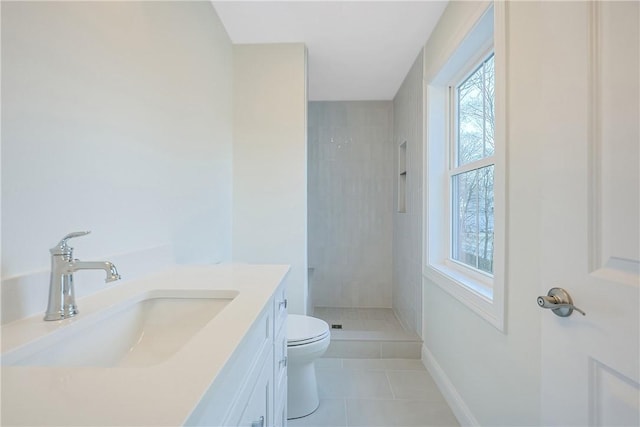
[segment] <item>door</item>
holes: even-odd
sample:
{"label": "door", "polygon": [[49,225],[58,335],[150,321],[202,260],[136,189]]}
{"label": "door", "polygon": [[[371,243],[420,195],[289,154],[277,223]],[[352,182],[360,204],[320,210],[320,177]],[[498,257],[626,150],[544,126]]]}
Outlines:
{"label": "door", "polygon": [[541,424],[547,426],[636,426],[640,425],[639,382],[640,288],[640,208],[639,62],[639,2],[548,2],[542,5],[545,28],[541,28],[541,37],[547,61],[540,65],[542,98],[546,112],[541,122],[544,151],[541,186],[543,202],[540,257],[541,275],[540,295],[546,295],[550,287],[565,288],[573,298],[574,305],[586,312],[586,317],[575,311],[568,317],[558,317],[550,309],[542,312],[542,369]]}

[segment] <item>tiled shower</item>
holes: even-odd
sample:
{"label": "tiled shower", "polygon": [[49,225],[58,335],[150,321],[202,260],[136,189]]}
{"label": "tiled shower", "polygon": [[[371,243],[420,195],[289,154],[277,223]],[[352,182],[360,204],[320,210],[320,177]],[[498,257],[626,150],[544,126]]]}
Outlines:
{"label": "tiled shower", "polygon": [[[310,313],[341,329],[332,329],[332,347],[327,355],[337,357],[381,357],[419,357],[420,348],[415,324],[407,325],[395,311],[394,301],[398,301],[398,296],[394,296],[394,245],[399,240],[394,235],[394,216],[399,214],[397,184],[399,142],[394,135],[394,101],[321,101],[308,103],[308,246]],[[344,344],[336,341],[359,340],[359,348],[351,348],[348,355],[334,352]],[[392,354],[394,350],[403,349],[400,354]]]}
{"label": "tiled shower", "polygon": [[330,307],[391,307],[392,249],[393,141],[393,103],[389,101],[369,102],[310,102],[308,112],[308,217],[309,265],[312,269],[311,298],[315,306]]}

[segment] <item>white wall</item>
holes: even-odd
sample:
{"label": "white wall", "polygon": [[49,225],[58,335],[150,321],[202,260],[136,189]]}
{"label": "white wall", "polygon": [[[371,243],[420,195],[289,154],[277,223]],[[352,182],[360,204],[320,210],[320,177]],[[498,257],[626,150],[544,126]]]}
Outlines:
{"label": "white wall", "polygon": [[393,145],[392,141],[393,105],[390,101],[337,101],[333,102],[309,102],[309,264],[313,269],[313,279],[310,290],[315,306],[336,307],[391,307],[391,277],[392,201]]}
{"label": "white wall", "polygon": [[[80,259],[126,259],[120,254],[139,253],[151,248],[172,248],[177,262],[215,262],[232,260],[232,211],[235,207],[233,259],[237,261],[293,264],[289,277],[292,311],[304,312],[307,282],[306,253],[306,55],[304,45],[237,46],[236,55],[236,82],[234,94],[234,55],[232,45],[210,2],[2,2],[2,258],[3,306],[21,305],[6,321],[38,309],[41,303],[22,299],[45,298],[46,290],[35,294],[24,289],[46,289],[46,273],[49,267],[49,249],[67,232],[88,229],[94,233],[72,242]],[[235,130],[235,162],[232,166],[232,137]],[[166,251],[154,249],[147,251],[154,258]],[[120,271],[124,278],[133,276],[133,271]]]}
{"label": "white wall", "polygon": [[233,260],[238,262],[291,264],[291,270],[286,278],[291,313],[306,313],[307,287],[307,212],[306,111],[307,105],[306,82],[306,51],[303,44],[271,44],[267,45],[234,45],[234,81],[233,86],[234,108],[233,131],[234,137],[233,172]]}
{"label": "white wall", "polygon": [[[423,318],[423,331],[426,350],[430,353],[431,363],[435,362],[447,378],[448,391],[459,399],[456,403],[466,417],[465,421],[494,426],[539,425],[540,385],[539,375],[541,352],[540,311],[535,302],[539,289],[539,254],[541,249],[538,245],[541,197],[538,193],[538,165],[543,159],[538,145],[518,143],[536,134],[537,66],[546,59],[536,37],[544,23],[536,20],[531,10],[537,6],[536,2],[510,2],[507,6],[507,215],[507,284],[506,333],[501,332],[436,285],[424,278]],[[425,48],[425,81],[435,75],[443,64],[443,54],[452,50],[452,42],[461,28],[486,7],[486,3],[466,2],[450,2]]]}
{"label": "white wall", "polygon": [[156,246],[171,245],[179,262],[212,262],[231,259],[232,46],[210,2],[2,2],[2,278],[49,269],[49,248],[70,231],[89,229],[94,233],[73,242],[78,259],[99,259]]}
{"label": "white wall", "polygon": [[423,55],[422,50],[404,80],[393,100],[394,114],[393,132],[394,150],[394,174],[393,178],[394,188],[394,201],[398,200],[399,160],[399,145],[406,141],[406,208],[403,214],[394,209],[393,218],[393,309],[405,328],[420,334],[422,326],[422,207],[423,171],[423,126],[424,122],[423,111]]}

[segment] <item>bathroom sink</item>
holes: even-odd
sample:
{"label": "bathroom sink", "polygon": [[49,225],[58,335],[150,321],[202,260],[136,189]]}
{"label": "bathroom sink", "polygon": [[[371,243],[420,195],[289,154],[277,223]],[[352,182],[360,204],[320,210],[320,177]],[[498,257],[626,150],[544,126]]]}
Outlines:
{"label": "bathroom sink", "polygon": [[163,290],[148,292],[104,310],[83,317],[82,313],[68,321],[67,325],[38,340],[2,355],[2,365],[85,367],[143,367],[161,363],[177,352],[210,321],[215,317],[238,295],[238,291],[210,290]]}

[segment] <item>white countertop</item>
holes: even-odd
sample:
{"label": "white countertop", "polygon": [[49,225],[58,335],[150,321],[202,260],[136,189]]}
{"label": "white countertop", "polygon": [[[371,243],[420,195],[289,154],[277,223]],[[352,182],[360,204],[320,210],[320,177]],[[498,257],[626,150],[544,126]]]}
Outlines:
{"label": "white countertop", "polygon": [[1,425],[65,425],[154,426],[183,424],[221,371],[290,268],[282,265],[234,265],[179,266],[136,280],[122,282],[115,286],[105,285],[105,290],[77,300],[80,314],[74,318],[53,322],[44,322],[41,314],[2,326],[2,353],[18,348],[61,328],[82,320],[83,316],[95,315],[129,298],[156,289],[191,289],[234,290],[240,292],[227,306],[174,355],[164,362],[153,366],[134,368],[1,366],[2,393]]}

